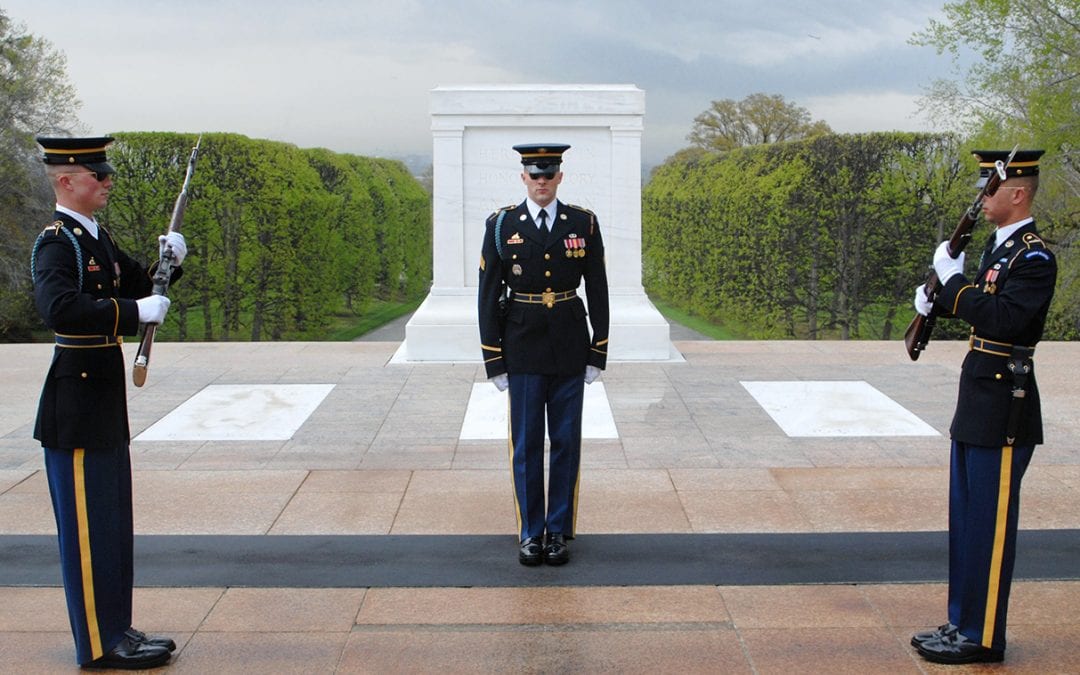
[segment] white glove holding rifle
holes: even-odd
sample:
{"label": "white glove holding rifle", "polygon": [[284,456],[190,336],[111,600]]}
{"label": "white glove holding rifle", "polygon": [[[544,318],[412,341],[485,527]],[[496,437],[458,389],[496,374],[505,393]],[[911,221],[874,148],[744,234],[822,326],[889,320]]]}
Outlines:
{"label": "white glove holding rifle", "polygon": [[925,283],[916,288],[915,292],[914,305],[917,312],[923,316],[929,316],[934,304],[927,298]]}
{"label": "white glove holding rifle", "polygon": [[182,264],[187,252],[186,242],[182,234],[178,232],[168,232],[170,233],[158,236],[159,246],[159,256],[164,257],[167,248],[171,248],[173,253],[175,263],[174,264],[178,266]]}
{"label": "white glove holding rifle", "polygon": [[155,294],[142,298],[136,300],[139,314],[139,322],[147,324],[161,324],[165,317],[171,302],[167,296]]}
{"label": "white glove holding rifle", "polygon": [[957,274],[962,274],[965,257],[964,251],[960,253],[956,259],[949,255],[949,241],[944,241],[939,245],[934,254],[933,265],[936,273],[941,284],[944,286],[951,277]]}

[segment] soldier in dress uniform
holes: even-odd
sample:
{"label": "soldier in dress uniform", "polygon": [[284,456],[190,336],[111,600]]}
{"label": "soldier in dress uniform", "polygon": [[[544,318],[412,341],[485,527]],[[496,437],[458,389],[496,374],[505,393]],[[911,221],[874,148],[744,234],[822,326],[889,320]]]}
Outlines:
{"label": "soldier in dress uniform", "polygon": [[[131,478],[122,335],[135,335],[141,323],[161,323],[169,305],[168,297],[151,294],[153,271],[122,252],[93,214],[107,204],[114,171],[105,153],[112,137],[89,138],[39,138],[46,172],[56,195],[54,221],[37,237],[31,257],[35,304],[46,325],[56,333],[53,358],[43,387],[33,435],[44,447],[46,472],[57,526],[64,586],[78,663],[84,667],[135,669],[155,667],[166,663],[176,646],[172,639],[148,636],[132,627],[133,533]],[[179,264],[187,253],[184,239],[178,232],[159,238],[159,247],[171,247]]]}
{"label": "soldier in dress uniform", "polygon": [[[936,301],[939,314],[956,316],[971,325],[970,349],[962,365],[957,406],[951,428],[948,621],[936,630],[917,634],[910,641],[926,660],[946,664],[1002,661],[1006,645],[1006,616],[1015,555],[1021,481],[1036,445],[1043,442],[1039,394],[1033,370],[1034,347],[1040,340],[1055,287],[1057,269],[1054,255],[1040,237],[1030,212],[1038,184],[1040,150],[1017,151],[997,192],[982,203],[983,216],[997,228],[987,243],[973,281],[963,274],[963,257],[952,259],[944,242],[935,253],[934,266],[943,288]],[[994,170],[995,161],[1007,159],[1007,151],[973,151],[981,166],[980,188]],[[921,286],[916,293],[916,309],[925,316],[930,310]]]}
{"label": "soldier in dress uniform", "polygon": [[[563,176],[560,170],[563,153],[571,146],[563,144],[514,145],[524,166],[521,178],[528,192],[525,201],[499,210],[487,219],[480,263],[478,303],[481,344],[487,377],[502,391],[508,389],[513,487],[519,527],[519,563],[561,565],[570,560],[566,541],[574,538],[580,462],[584,384],[593,382],[606,366],[609,316],[603,241],[596,216],[589,210],[560,202],[555,197]],[[550,471],[545,508],[544,463],[545,417],[550,444]],[[588,308],[576,293],[583,279]]]}

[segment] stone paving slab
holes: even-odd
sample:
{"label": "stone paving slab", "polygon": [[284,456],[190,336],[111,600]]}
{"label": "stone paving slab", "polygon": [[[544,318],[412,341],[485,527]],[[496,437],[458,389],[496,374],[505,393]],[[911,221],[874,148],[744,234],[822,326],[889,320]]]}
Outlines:
{"label": "stone paving slab", "polygon": [[[602,378],[620,438],[585,442],[579,544],[602,535],[827,535],[855,528],[865,533],[934,533],[945,527],[949,429],[965,342],[936,342],[913,364],[899,342],[747,342],[677,341],[684,363],[611,363]],[[181,646],[171,670],[182,672],[868,672],[982,672],[979,668],[934,668],[917,657],[906,641],[912,632],[944,621],[945,588],[943,583],[767,586],[674,585],[662,590],[600,585],[529,588],[360,588],[341,594],[310,589],[137,587],[137,626],[173,635]],[[340,343],[158,343],[146,387],[129,387],[132,433],[138,435],[209,385],[330,384],[334,388],[290,439],[271,441],[134,441],[136,532],[161,536],[389,535],[513,537],[505,442],[459,439],[472,386],[485,380],[480,364],[391,364],[397,341]],[[1036,356],[1048,442],[1037,450],[1023,489],[1022,529],[1066,533],[1080,525],[1080,343],[1043,343]],[[11,535],[48,536],[54,532],[39,447],[30,437],[40,388],[52,346],[0,344],[0,548]],[[738,382],[751,381],[864,381],[940,433],[937,437],[789,438]],[[1013,587],[1006,666],[1009,672],[1073,672],[1080,659],[1080,581],[1021,581]],[[59,587],[0,587],[0,672],[75,672]],[[643,609],[657,612],[648,621],[635,614]],[[518,567],[508,543],[507,566]],[[137,346],[123,347],[129,364]]]}
{"label": "stone paving slab", "polygon": [[[145,631],[172,634],[179,647],[167,672],[360,673],[450,672],[753,673],[974,673],[1004,670],[1010,673],[1073,673],[1080,653],[1080,623],[1074,610],[1080,600],[1080,582],[1019,582],[1014,585],[1009,632],[1010,645],[1004,667],[942,667],[924,663],[907,643],[912,632],[926,627],[926,617],[941,615],[946,601],[945,584],[772,587],[689,586],[640,588],[596,587],[525,589],[518,588],[372,589],[344,593],[317,589],[173,588],[135,589],[135,613]],[[76,673],[60,588],[0,588],[0,673]]]}

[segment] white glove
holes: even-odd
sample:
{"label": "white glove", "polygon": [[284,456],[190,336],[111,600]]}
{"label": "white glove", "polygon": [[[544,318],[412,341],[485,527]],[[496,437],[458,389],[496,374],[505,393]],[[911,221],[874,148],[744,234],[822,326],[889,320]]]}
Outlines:
{"label": "white glove", "polygon": [[508,387],[509,383],[507,374],[503,373],[490,378],[490,382],[501,392],[506,391]]}
{"label": "white glove", "polygon": [[166,249],[171,247],[176,265],[180,266],[186,256],[187,250],[185,239],[181,233],[177,232],[169,232],[168,234],[159,236],[159,255],[164,256]]}
{"label": "white glove", "polygon": [[928,316],[934,304],[927,299],[925,284],[923,284],[916,288],[914,302],[915,309],[921,316]]}
{"label": "white glove", "polygon": [[935,271],[942,285],[943,285],[953,276],[957,274],[962,274],[965,259],[965,255],[962,251],[958,257],[954,259],[949,255],[948,248],[948,241],[940,243],[934,254],[933,264]]}
{"label": "white glove", "polygon": [[599,377],[601,373],[601,369],[595,366],[591,365],[587,365],[585,372],[584,380],[586,384],[591,384]]}
{"label": "white glove", "polygon": [[171,302],[167,296],[155,294],[142,298],[136,300],[138,306],[139,320],[142,323],[158,324],[162,323],[164,319]]}

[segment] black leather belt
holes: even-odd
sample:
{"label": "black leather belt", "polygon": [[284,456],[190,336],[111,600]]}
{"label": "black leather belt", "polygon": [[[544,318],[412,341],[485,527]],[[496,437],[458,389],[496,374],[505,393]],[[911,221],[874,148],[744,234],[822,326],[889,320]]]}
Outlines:
{"label": "black leather belt", "polygon": [[68,335],[56,334],[55,337],[56,346],[72,348],[90,348],[107,347],[122,344],[122,338],[118,336],[98,335]]}
{"label": "black leather belt", "polygon": [[513,292],[513,301],[529,304],[543,304],[549,308],[553,307],[555,303],[572,299],[577,297],[577,291],[574,290],[559,292],[547,292],[536,294]]}
{"label": "black leather belt", "polygon": [[[969,339],[969,349],[1006,357],[1010,356],[1014,348],[1013,344],[999,342],[982,338],[972,335]],[[1030,348],[1021,348],[1030,350],[1028,356],[1034,355],[1034,347]]]}

